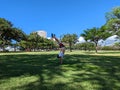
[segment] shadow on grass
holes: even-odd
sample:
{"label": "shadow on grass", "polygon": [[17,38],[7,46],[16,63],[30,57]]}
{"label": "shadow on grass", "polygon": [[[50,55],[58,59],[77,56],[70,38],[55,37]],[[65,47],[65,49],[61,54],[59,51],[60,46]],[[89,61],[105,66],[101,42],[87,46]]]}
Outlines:
{"label": "shadow on grass", "polygon": [[[15,77],[19,77],[24,75],[28,75],[33,76],[35,75],[39,76],[39,80],[32,82],[26,85],[13,87],[11,90],[17,90],[15,89],[26,90],[81,90],[91,90],[89,89],[96,90],[119,90],[120,86],[120,61],[120,57],[108,56],[104,56],[84,55],[66,55],[63,62],[65,62],[61,65],[60,66],[59,62],[54,54],[48,55],[33,55],[22,54],[18,55],[2,55],[0,58],[0,83],[2,83],[1,80],[7,79]],[[68,78],[68,81],[66,82],[59,81],[54,82],[54,79],[57,77],[55,76],[59,76],[62,78],[60,79]],[[45,76],[49,77],[46,80]]]}

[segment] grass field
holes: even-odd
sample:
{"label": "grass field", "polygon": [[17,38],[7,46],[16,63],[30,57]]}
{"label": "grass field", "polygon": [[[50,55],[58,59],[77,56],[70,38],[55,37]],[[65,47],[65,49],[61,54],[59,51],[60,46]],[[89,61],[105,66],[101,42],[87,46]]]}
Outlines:
{"label": "grass field", "polygon": [[120,51],[97,52],[99,53],[97,54],[93,53],[95,52],[74,51],[70,53],[71,52],[66,52],[66,54],[62,65],[59,64],[59,60],[57,60],[56,56],[58,52],[54,52],[50,51],[52,52],[32,52],[12,53],[0,53],[0,90],[120,90]]}

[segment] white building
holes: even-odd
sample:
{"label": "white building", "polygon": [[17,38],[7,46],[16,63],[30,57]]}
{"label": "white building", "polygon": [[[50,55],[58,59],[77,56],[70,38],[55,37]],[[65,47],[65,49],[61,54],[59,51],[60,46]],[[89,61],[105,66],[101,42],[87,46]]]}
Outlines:
{"label": "white building", "polygon": [[36,31],[38,34],[39,35],[42,37],[47,38],[47,32],[42,30]]}

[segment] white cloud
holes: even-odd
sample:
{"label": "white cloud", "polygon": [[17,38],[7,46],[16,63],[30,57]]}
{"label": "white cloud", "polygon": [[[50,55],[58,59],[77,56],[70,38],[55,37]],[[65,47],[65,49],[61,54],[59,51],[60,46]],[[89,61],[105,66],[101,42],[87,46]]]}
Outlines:
{"label": "white cloud", "polygon": [[[117,35],[114,35],[110,37],[105,40],[106,41],[100,40],[98,43],[100,44],[98,45],[107,46],[114,44],[114,43],[119,41],[120,40],[116,39]],[[85,42],[84,38],[83,37],[79,37],[78,41],[80,41],[77,43],[81,43]]]}
{"label": "white cloud", "polygon": [[51,37],[47,37],[47,39],[51,39]]}
{"label": "white cloud", "polygon": [[83,37],[79,37],[78,41],[80,41],[77,43],[81,43],[85,42],[84,38]]}
{"label": "white cloud", "polygon": [[116,40],[117,35],[114,35],[106,39],[106,41],[109,40]]}
{"label": "white cloud", "polygon": [[119,41],[120,40],[116,39],[117,35],[113,35],[113,36],[107,38],[105,41],[101,42],[102,47],[103,46],[107,46],[115,44],[114,43]]}

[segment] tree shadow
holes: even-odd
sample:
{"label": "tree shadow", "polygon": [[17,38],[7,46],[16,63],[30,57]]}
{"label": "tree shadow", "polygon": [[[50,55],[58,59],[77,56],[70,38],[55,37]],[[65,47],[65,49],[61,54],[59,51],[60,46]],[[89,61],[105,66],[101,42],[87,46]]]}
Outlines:
{"label": "tree shadow", "polygon": [[[86,88],[87,86],[82,85],[82,83],[89,82],[94,85],[93,86],[92,89],[95,90],[119,90],[120,86],[120,85],[118,85],[120,81],[120,57],[114,56],[106,56],[86,55],[71,55],[67,54],[64,59],[62,65],[60,65],[58,59],[57,59],[55,54],[45,55],[46,54],[40,55],[32,55],[24,54],[21,54],[17,55],[2,55],[0,58],[0,81],[2,81],[4,79],[8,79],[12,77],[19,77],[27,74],[31,76],[36,75],[40,76],[39,77],[39,80],[30,83],[26,85],[14,87],[10,90],[17,90],[15,89],[24,90],[80,90],[78,89],[86,90]],[[63,78],[61,79],[67,78],[71,80],[70,82],[59,82],[59,79],[57,83],[46,82],[44,75],[48,76],[47,80],[48,79],[50,81],[56,78],[56,76],[60,76]],[[68,77],[64,74],[67,73],[69,72],[67,71],[71,71],[70,76]],[[72,86],[71,85],[73,84],[72,83],[76,85]],[[98,88],[97,86],[98,84]]]}
{"label": "tree shadow", "polygon": [[[76,82],[82,82],[87,81],[93,83],[93,85],[96,83],[100,86],[98,90],[100,89],[101,90],[119,90],[120,86],[120,61],[120,56],[116,57],[118,56],[104,56],[88,55],[79,55],[69,56],[69,54],[65,62],[67,65],[68,63],[68,67],[72,67],[75,68],[76,71],[80,71],[84,70],[84,72],[82,73],[73,74],[73,76],[75,76],[73,81]],[[75,59],[70,61],[69,60],[69,59]],[[94,89],[97,90],[97,88]],[[118,83],[119,85],[117,85]]]}

